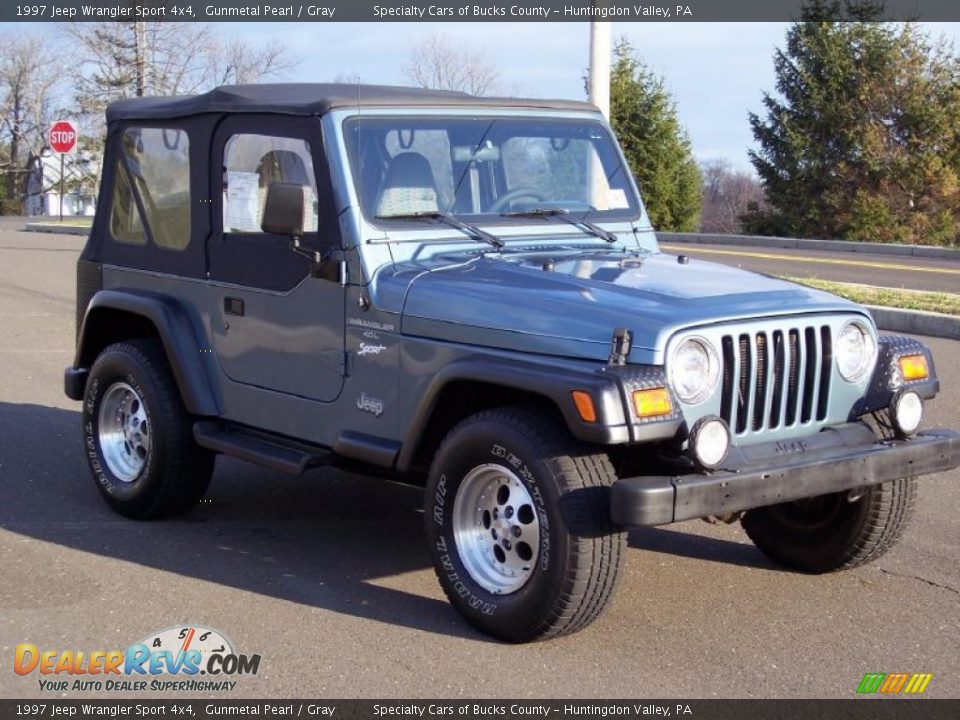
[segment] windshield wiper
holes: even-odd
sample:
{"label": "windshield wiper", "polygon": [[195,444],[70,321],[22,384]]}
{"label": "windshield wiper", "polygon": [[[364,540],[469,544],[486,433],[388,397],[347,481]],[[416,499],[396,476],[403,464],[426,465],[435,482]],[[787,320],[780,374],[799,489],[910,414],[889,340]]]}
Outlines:
{"label": "windshield wiper", "polygon": [[485,242],[499,250],[503,248],[505,243],[502,239],[472,224],[463,221],[448,213],[439,211],[426,211],[405,214],[385,215],[380,215],[375,219],[382,220],[436,220],[462,232],[476,240]]}
{"label": "windshield wiper", "polygon": [[618,239],[616,235],[584,219],[574,216],[567,210],[560,208],[540,208],[526,211],[516,211],[501,213],[502,217],[521,218],[543,218],[556,217],[586,232],[604,240],[609,243],[615,243]]}

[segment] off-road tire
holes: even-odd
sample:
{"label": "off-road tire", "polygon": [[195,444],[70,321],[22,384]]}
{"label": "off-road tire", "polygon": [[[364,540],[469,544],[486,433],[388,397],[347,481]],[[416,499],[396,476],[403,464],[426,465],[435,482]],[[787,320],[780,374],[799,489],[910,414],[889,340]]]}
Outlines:
{"label": "off-road tire", "polygon": [[[82,416],[86,456],[97,487],[109,505],[119,514],[136,519],[147,519],[173,516],[187,511],[203,497],[209,485],[214,465],[214,454],[196,444],[192,432],[193,420],[185,408],[160,342],[152,340],[134,340],[110,345],[102,351],[92,366],[86,387]],[[106,394],[118,383],[124,383],[142,398],[144,411],[149,419],[150,440],[143,466],[134,480],[125,482],[110,470],[100,439],[100,408]]]}
{"label": "off-road tire", "polygon": [[831,514],[824,512],[821,518],[804,526],[796,521],[798,504],[788,503],[748,511],[741,521],[744,530],[761,552],[776,563],[804,572],[817,574],[854,568],[879,558],[896,543],[912,516],[916,495],[916,481],[909,477],[869,487],[859,500],[849,502],[849,491],[813,499],[822,502]]}
{"label": "off-road tire", "polygon": [[[426,532],[438,579],[450,602],[471,625],[483,632],[508,642],[529,642],[576,632],[593,622],[608,605],[617,584],[627,545],[626,531],[609,520],[609,488],[617,478],[607,455],[577,443],[561,425],[535,409],[506,408],[480,412],[460,422],[445,438],[434,458],[426,486],[425,507]],[[467,571],[452,531],[457,492],[472,469],[493,464],[505,467],[522,481],[532,501],[539,526],[540,549],[523,587],[498,595],[481,586]]]}

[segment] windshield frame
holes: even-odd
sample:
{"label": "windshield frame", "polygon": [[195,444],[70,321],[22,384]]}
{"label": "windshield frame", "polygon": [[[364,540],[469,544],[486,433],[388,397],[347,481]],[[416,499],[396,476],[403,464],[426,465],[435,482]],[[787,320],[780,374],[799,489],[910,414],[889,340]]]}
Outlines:
{"label": "windshield frame", "polygon": [[[568,121],[585,123],[595,126],[608,140],[625,176],[624,182],[628,195],[629,207],[622,210],[592,211],[571,210],[568,216],[605,225],[636,225],[643,222],[646,216],[643,202],[628,164],[621,148],[605,119],[599,112],[538,110],[534,109],[508,109],[472,108],[465,106],[461,108],[424,109],[386,108],[362,108],[339,114],[335,121],[343,154],[344,178],[348,183],[358,218],[366,225],[382,233],[407,233],[414,229],[409,219],[392,219],[369,214],[364,210],[361,197],[361,170],[357,155],[350,146],[350,124],[368,119],[407,118],[413,120],[473,120],[480,123],[501,120]],[[453,217],[477,225],[505,228],[518,227],[526,230],[549,227],[555,232],[558,225],[570,225],[560,217],[512,217],[499,214],[469,214],[452,212]],[[504,234],[503,239],[509,239],[512,234]]]}

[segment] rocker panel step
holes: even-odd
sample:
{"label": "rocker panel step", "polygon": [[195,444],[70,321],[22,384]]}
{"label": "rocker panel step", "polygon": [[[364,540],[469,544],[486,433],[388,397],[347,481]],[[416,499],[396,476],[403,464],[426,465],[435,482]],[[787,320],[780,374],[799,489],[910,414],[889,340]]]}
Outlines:
{"label": "rocker panel step", "polygon": [[244,428],[215,421],[198,421],[193,428],[194,438],[199,445],[223,454],[293,475],[302,475],[304,471],[310,467],[328,462],[331,454],[322,448],[309,446],[281,436],[273,436]]}

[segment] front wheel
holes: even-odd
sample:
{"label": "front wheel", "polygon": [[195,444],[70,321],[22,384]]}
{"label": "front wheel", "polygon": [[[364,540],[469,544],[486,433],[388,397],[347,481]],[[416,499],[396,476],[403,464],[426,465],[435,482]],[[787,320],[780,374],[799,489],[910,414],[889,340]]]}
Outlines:
{"label": "front wheel", "polygon": [[861,492],[847,491],[751,510],[740,521],[748,536],[767,557],[784,566],[810,573],[822,573],[853,568],[879,558],[896,543],[911,518],[916,496],[916,480],[907,478],[868,487]]}
{"label": "front wheel", "polygon": [[456,426],[444,440],[431,467],[425,498],[426,530],[438,578],[450,602],[476,629],[510,642],[525,642],[572,633],[586,626],[600,615],[614,592],[626,548],[626,533],[609,520],[609,487],[617,478],[607,456],[580,447],[571,453],[573,442],[561,427],[536,410],[504,409],[476,413]]}

